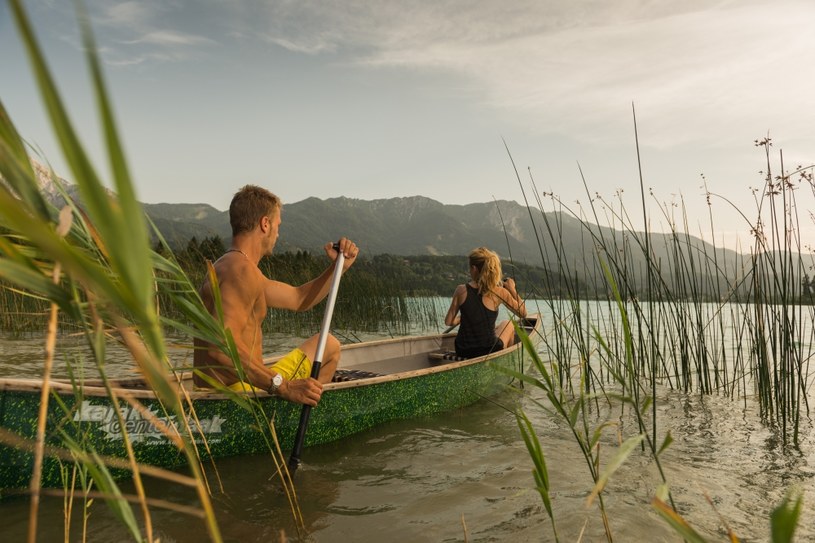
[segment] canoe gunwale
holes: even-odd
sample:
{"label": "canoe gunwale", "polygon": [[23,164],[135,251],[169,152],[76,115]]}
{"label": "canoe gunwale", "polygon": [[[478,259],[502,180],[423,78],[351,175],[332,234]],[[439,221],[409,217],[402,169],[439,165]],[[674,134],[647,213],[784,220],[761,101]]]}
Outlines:
{"label": "canoe gunwale", "polygon": [[[342,382],[332,382],[324,385],[324,392],[349,388],[354,388],[387,382],[421,377],[426,375],[448,371],[471,365],[484,363],[510,354],[518,350],[519,344],[498,352],[476,358],[450,362],[424,368]],[[41,381],[36,379],[18,378],[2,378],[0,382],[0,392],[11,391],[36,392],[41,390]],[[150,389],[133,388],[116,386],[116,380],[112,380],[112,388],[121,395],[139,398],[155,398],[155,394]],[[230,398],[229,394],[204,390],[185,391],[193,399],[197,400],[206,399],[221,400]],[[108,396],[108,391],[104,386],[84,385],[79,385],[84,396]],[[52,380],[50,385],[52,390],[58,393],[74,394],[74,386],[70,383],[58,380]],[[266,397],[270,395],[264,391],[257,393],[258,397]],[[252,395],[252,393],[239,393],[241,394]]]}
{"label": "canoe gunwale", "polygon": [[[481,364],[510,355],[524,348],[520,341],[506,349],[479,357],[457,361],[444,362],[410,370],[340,382],[332,382],[324,385],[324,392],[361,387],[383,383],[417,378],[432,374],[451,371],[467,366]],[[223,400],[232,398],[232,394],[185,388],[184,383],[189,384],[192,378],[192,372],[186,370],[177,374],[179,391],[193,400]],[[142,381],[138,377],[131,379],[111,379],[110,384],[119,395],[142,399],[156,399],[153,390],[133,386]],[[343,345],[343,350],[348,350],[418,340],[441,340],[455,335],[454,333],[423,336],[409,336]],[[39,392],[42,387],[42,381],[38,379],[24,378],[0,378],[0,393],[9,391],[28,392]],[[79,384],[78,387],[86,397],[108,396],[108,390],[96,379],[90,379],[87,384]],[[73,383],[65,380],[51,379],[50,388],[56,393],[73,395],[75,392]],[[541,320],[539,315],[530,315],[530,318],[536,318],[536,323],[532,329],[533,333],[540,330]],[[269,394],[264,391],[255,393],[237,393],[252,396],[256,394],[258,398],[269,398]],[[263,359],[266,364],[275,362],[281,356],[274,356]]]}

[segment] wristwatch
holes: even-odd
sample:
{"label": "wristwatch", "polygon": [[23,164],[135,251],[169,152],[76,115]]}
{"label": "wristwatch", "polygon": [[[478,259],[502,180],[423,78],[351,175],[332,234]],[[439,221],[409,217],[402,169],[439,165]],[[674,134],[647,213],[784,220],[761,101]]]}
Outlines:
{"label": "wristwatch", "polygon": [[279,393],[279,389],[283,382],[283,376],[278,373],[272,379],[271,385],[267,391],[270,395],[276,395]]}

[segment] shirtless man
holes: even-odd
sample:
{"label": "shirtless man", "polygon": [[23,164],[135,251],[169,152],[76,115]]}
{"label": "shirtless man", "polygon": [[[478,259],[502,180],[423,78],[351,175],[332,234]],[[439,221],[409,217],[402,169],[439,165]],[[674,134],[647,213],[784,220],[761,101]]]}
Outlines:
{"label": "shirtless man", "polygon": [[[270,307],[300,311],[311,309],[327,296],[338,253],[329,242],[324,249],[333,262],[320,276],[298,287],[266,278],[257,266],[262,257],[271,254],[277,240],[282,208],[281,202],[274,194],[260,187],[247,185],[234,194],[229,211],[233,236],[231,248],[214,263],[221,295],[225,328],[231,329],[241,360],[244,376],[241,382],[232,359],[216,347],[200,340],[195,339],[194,366],[199,371],[235,391],[266,391],[290,401],[313,406],[320,400],[323,383],[330,382],[339,362],[341,345],[333,335],[327,338],[318,380],[310,377],[312,362],[315,358],[319,335],[314,335],[269,368],[263,364],[261,324]],[[358,254],[358,246],[343,237],[338,244],[344,256],[343,272],[353,264]],[[215,315],[215,302],[211,283],[206,279],[200,291],[203,301],[210,312]],[[195,375],[196,386],[210,386],[199,375]]]}

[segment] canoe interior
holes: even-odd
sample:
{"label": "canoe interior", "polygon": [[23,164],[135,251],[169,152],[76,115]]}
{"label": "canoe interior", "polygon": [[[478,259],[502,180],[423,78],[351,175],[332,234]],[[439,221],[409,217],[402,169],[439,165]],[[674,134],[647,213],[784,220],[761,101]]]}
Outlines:
{"label": "canoe interior", "polygon": [[[400,377],[416,375],[430,369],[437,371],[456,364],[456,361],[440,361],[429,357],[430,353],[454,352],[455,333],[425,336],[403,337],[343,345],[340,368],[352,374],[357,370],[362,374],[374,374],[368,378],[350,377],[358,385],[364,385],[375,377]],[[143,378],[113,379],[111,385],[117,388],[139,391],[148,391]],[[193,395],[212,394],[193,387],[191,372],[183,372],[180,377],[180,383],[187,392]],[[536,330],[540,329],[538,315],[533,315],[524,319],[524,328],[527,334],[535,340]],[[494,358],[515,350],[522,349],[521,345],[517,343],[508,349],[469,361],[478,362]],[[84,385],[92,395],[97,387],[101,389],[105,386],[99,379],[85,380]],[[331,383],[325,386],[329,389],[348,386],[348,384]],[[269,365],[273,364],[280,356],[271,356],[264,361]],[[214,394],[220,398],[224,395]]]}

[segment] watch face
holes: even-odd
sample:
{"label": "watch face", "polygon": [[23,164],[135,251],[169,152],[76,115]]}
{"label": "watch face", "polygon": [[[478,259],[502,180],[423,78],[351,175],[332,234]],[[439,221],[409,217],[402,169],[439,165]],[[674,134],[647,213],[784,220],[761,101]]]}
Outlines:
{"label": "watch face", "polygon": [[282,375],[278,374],[273,377],[273,386],[278,387],[282,384],[283,380]]}

